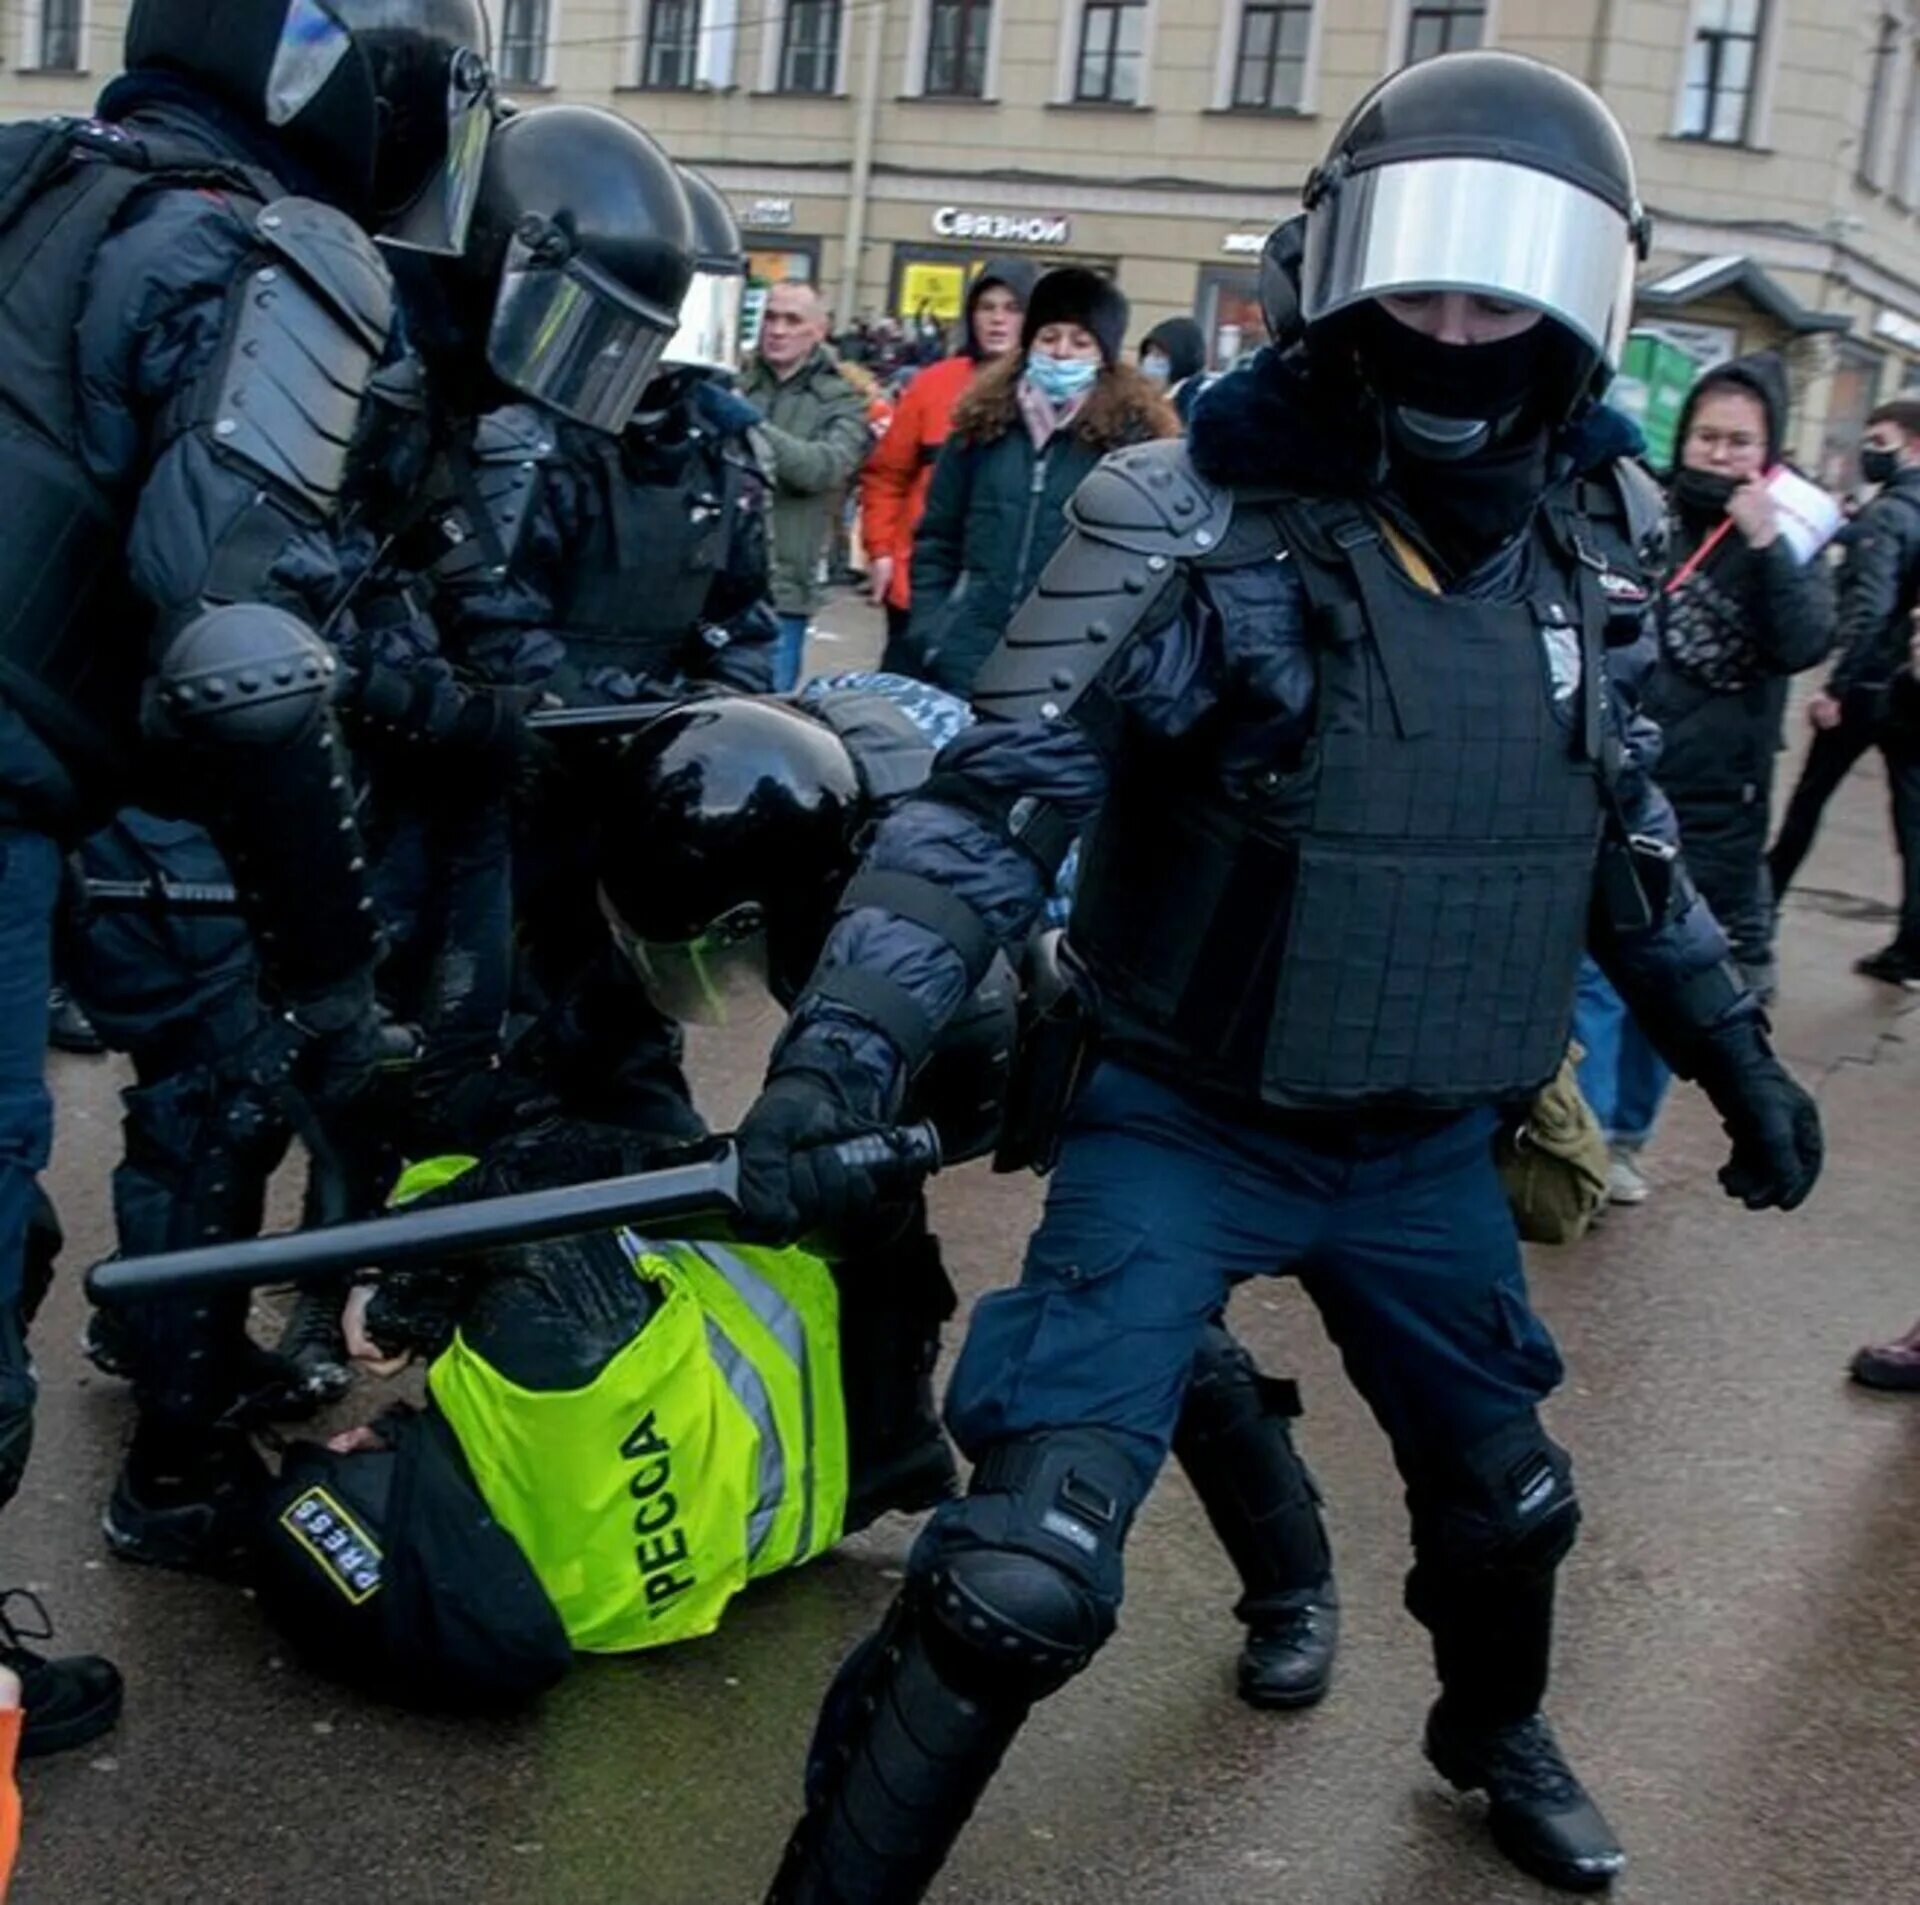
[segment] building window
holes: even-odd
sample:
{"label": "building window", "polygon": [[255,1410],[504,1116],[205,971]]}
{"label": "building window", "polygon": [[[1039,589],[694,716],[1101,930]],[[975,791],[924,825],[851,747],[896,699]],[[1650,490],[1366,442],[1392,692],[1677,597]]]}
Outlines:
{"label": "building window", "polygon": [[1487,10],[1486,0],[1418,0],[1409,8],[1405,60],[1409,64],[1445,53],[1479,48],[1484,38]]}
{"label": "building window", "polygon": [[1880,18],[1874,47],[1870,56],[1869,87],[1858,152],[1857,173],[1861,183],[1877,187],[1883,180],[1883,142],[1889,85],[1900,40],[1900,23],[1894,16],[1883,14]]}
{"label": "building window", "polygon": [[1308,53],[1313,13],[1312,0],[1290,0],[1281,4],[1248,4],[1242,13],[1232,101],[1235,107],[1287,110],[1300,110],[1305,98]]}
{"label": "building window", "polygon": [[1920,45],[1916,45],[1909,63],[1906,96],[1893,163],[1896,194],[1907,207],[1920,207]]}
{"label": "building window", "polygon": [[984,98],[991,17],[991,0],[931,0],[924,92],[932,96]]}
{"label": "building window", "polygon": [[842,10],[840,0],[788,0],[783,23],[779,91],[806,94],[833,94],[837,89]]}
{"label": "building window", "polygon": [[648,0],[642,75],[642,85],[661,90],[688,90],[694,86],[697,78],[700,22],[699,0]]}
{"label": "building window", "polygon": [[501,25],[499,70],[501,78],[510,84],[543,85],[547,79],[550,15],[548,0],[505,0],[500,13]]}
{"label": "building window", "polygon": [[1080,40],[1073,97],[1078,101],[1132,104],[1140,99],[1140,72],[1146,8],[1144,0],[1088,0],[1082,12]]}
{"label": "building window", "polygon": [[1764,0],[1697,0],[1693,36],[1687,51],[1678,136],[1707,142],[1741,144],[1748,138],[1752,100],[1756,85]]}
{"label": "building window", "polygon": [[30,64],[36,69],[44,71],[80,71],[82,63],[81,58],[83,0],[40,0]]}

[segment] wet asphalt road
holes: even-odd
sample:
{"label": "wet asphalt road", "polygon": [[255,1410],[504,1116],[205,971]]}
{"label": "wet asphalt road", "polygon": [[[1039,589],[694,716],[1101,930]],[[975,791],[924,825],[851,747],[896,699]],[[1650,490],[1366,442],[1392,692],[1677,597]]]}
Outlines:
{"label": "wet asphalt road", "polygon": [[[1792,1218],[1746,1216],[1717,1192],[1718,1129],[1694,1094],[1677,1095],[1650,1155],[1656,1197],[1572,1251],[1534,1253],[1535,1291],[1570,1364],[1551,1424],[1576,1455],[1587,1528],[1566,1573],[1554,1713],[1567,1746],[1629,1844],[1633,1867],[1616,1896],[1645,1905],[1920,1905],[1920,1400],[1870,1396],[1842,1380],[1848,1352],[1920,1314],[1917,999],[1853,977],[1849,961],[1884,942],[1894,880],[1877,769],[1868,764],[1844,793],[1785,918],[1780,1042],[1821,1094],[1831,1146],[1829,1174],[1808,1210]],[[340,1898],[494,1905],[746,1905],[759,1896],[793,1810],[811,1713],[830,1670],[891,1595],[913,1528],[892,1520],[812,1569],[746,1596],[716,1637],[658,1656],[585,1663],[537,1714],[504,1724],[418,1719],[348,1695],[296,1666],[242,1592],[107,1561],[95,1528],[128,1417],[124,1394],[80,1361],[78,1270],[108,1248],[103,1183],[115,1151],[116,1064],[55,1059],[61,1130],[51,1184],[70,1232],[65,1277],[37,1330],[44,1388],[34,1469],[3,1527],[4,1579],[44,1589],[66,1643],[108,1650],[130,1679],[124,1725],[95,1751],[26,1768],[27,1828],[16,1905],[331,1905]],[[1471,1806],[1446,1794],[1416,1750],[1431,1681],[1421,1635],[1399,1608],[1405,1529],[1386,1447],[1345,1386],[1311,1311],[1291,1286],[1260,1286],[1239,1298],[1235,1321],[1267,1367],[1300,1375],[1310,1404],[1303,1442],[1327,1492],[1346,1613],[1341,1673],[1330,1701],[1310,1715],[1257,1716],[1232,1697],[1234,1583],[1183,1482],[1171,1470],[1133,1534],[1123,1630],[1091,1671],[1038,1712],[934,1895],[973,1904],[1499,1905],[1548,1897],[1487,1850]],[[971,1167],[936,1186],[936,1216],[966,1299],[1014,1272],[1038,1188]],[[738,1041],[695,1048],[696,1073],[716,1123],[745,1105],[758,1055]],[[842,605],[827,618],[851,638],[816,667],[871,651],[872,617]]]}

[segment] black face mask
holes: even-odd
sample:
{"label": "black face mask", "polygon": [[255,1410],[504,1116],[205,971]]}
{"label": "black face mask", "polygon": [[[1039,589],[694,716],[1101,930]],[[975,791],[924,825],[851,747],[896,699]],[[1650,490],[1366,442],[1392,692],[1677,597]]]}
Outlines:
{"label": "black face mask", "polygon": [[1543,429],[1522,438],[1507,441],[1457,460],[1443,462],[1396,444],[1391,457],[1392,489],[1410,513],[1421,539],[1451,577],[1465,575],[1524,527],[1548,482],[1548,438]]}
{"label": "black face mask", "polygon": [[1708,526],[1724,516],[1733,495],[1741,486],[1740,480],[1721,473],[1682,467],[1675,473],[1671,487],[1671,497],[1675,508],[1683,520],[1695,526]]}
{"label": "black face mask", "polygon": [[1514,435],[1535,391],[1551,327],[1543,321],[1514,337],[1494,343],[1457,345],[1440,342],[1403,324],[1372,302],[1356,313],[1356,340],[1368,379],[1386,404],[1393,433],[1404,449],[1442,463],[1475,455],[1498,437]]}
{"label": "black face mask", "polygon": [[1863,477],[1867,483],[1878,486],[1890,482],[1900,469],[1899,452],[1891,450],[1867,447],[1860,452],[1860,466]]}

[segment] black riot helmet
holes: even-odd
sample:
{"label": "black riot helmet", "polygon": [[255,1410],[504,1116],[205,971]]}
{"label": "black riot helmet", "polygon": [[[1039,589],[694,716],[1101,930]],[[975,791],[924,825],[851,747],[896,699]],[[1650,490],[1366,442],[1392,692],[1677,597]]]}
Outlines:
{"label": "black riot helmet", "polygon": [[824,940],[839,895],[853,869],[866,808],[859,775],[844,743],[828,726],[780,701],[715,696],[676,707],[625,742],[603,795],[608,820],[600,872],[601,905],[619,943],[661,1011],[681,1023],[720,1021],[771,994],[786,1002],[803,986]]}
{"label": "black riot helmet", "polygon": [[683,165],[680,176],[693,214],[695,263],[693,281],[681,308],[680,324],[664,355],[669,362],[738,371],[742,305],[746,287],[747,264],[737,224],[723,193],[702,174]]}
{"label": "black riot helmet", "polygon": [[693,267],[693,219],[676,167],[656,141],[621,115],[589,105],[553,105],[516,113],[500,122],[487,153],[466,257],[458,268],[462,311],[476,304],[488,311],[485,356],[493,375],[512,389],[597,430],[616,435],[625,428],[678,323]]}
{"label": "black riot helmet", "polygon": [[453,256],[463,247],[495,111],[487,17],[480,0],[132,0],[123,55],[128,71],[162,71],[185,75],[272,132],[336,192],[338,200],[390,244]]}
{"label": "black riot helmet", "polygon": [[[1354,352],[1362,377],[1376,389],[1402,439],[1434,456],[1469,455],[1492,437],[1502,419],[1486,412],[1510,396],[1540,423],[1556,425],[1604,388],[1619,360],[1630,318],[1635,262],[1646,255],[1649,233],[1626,136],[1605,104],[1577,79],[1543,63],[1506,53],[1481,51],[1443,56],[1403,69],[1376,86],[1351,113],[1302,195],[1307,217],[1300,281],[1301,314],[1312,342]],[[1404,349],[1408,335],[1375,302],[1382,294],[1468,293],[1537,310],[1548,322],[1507,343]]]}

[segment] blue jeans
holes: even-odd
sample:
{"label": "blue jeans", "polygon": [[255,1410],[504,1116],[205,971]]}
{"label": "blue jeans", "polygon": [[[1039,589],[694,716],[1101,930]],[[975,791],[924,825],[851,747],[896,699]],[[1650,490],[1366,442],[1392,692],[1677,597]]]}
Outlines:
{"label": "blue jeans", "polygon": [[52,1106],[44,1075],[51,968],[51,927],[61,878],[61,856],[53,840],[41,834],[0,823],[0,1304],[15,1306],[21,1293],[27,1223],[36,1201],[36,1177],[48,1162],[52,1133]]}
{"label": "blue jeans", "polygon": [[1515,1231],[1492,1156],[1493,1114],[1474,1111],[1417,1135],[1378,1134],[1346,1151],[1320,1151],[1281,1131],[1233,1119],[1146,1076],[1109,1062],[1098,1069],[1075,1108],[1019,1285],[979,1302],[947,1398],[948,1425],[970,1458],[1006,1440],[1057,1427],[1100,1427],[1123,1441],[1145,1492],[1167,1452],[1202,1335],[1235,1284],[1256,1275],[1297,1274],[1344,1359],[1349,1376],[1387,1433],[1410,1489],[1530,1413],[1558,1385],[1563,1368],[1552,1338],[1530,1307]]}
{"label": "blue jeans", "polygon": [[798,685],[804,662],[810,618],[807,614],[782,614],[778,616],[779,631],[774,656],[774,692],[789,693]]}
{"label": "blue jeans", "polygon": [[1576,1000],[1574,1035],[1586,1053],[1578,1068],[1578,1083],[1609,1141],[1632,1150],[1646,1143],[1673,1076],[1647,1040],[1625,1004],[1593,960],[1583,959]]}

